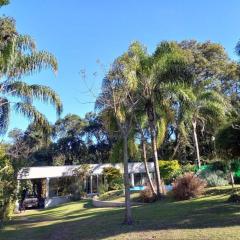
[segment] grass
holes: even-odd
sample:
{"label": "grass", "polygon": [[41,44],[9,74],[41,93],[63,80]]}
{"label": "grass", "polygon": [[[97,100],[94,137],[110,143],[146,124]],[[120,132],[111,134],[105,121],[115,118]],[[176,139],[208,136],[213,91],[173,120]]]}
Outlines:
{"label": "grass", "polygon": [[209,189],[206,195],[201,198],[178,202],[168,199],[158,202],[141,206],[137,206],[133,208],[133,214],[135,222],[132,226],[121,225],[124,212],[122,208],[93,208],[90,201],[88,200],[66,204],[55,208],[44,210],[32,210],[15,216],[13,221],[9,222],[1,231],[0,236],[0,240],[23,240],[27,239],[42,240],[61,240],[94,239],[162,239],[166,240],[171,239],[193,239],[197,240],[204,239],[222,239],[226,240],[235,239],[240,239],[240,205],[227,203],[226,201],[231,191],[230,187],[215,188]]}
{"label": "grass", "polygon": [[[105,193],[101,195],[100,195],[99,199],[103,201],[107,201],[120,202],[124,202],[125,200],[124,195],[124,191],[122,190],[113,190],[115,191],[110,191]],[[133,202],[137,202],[139,201],[140,193],[138,192],[131,192],[131,199]]]}

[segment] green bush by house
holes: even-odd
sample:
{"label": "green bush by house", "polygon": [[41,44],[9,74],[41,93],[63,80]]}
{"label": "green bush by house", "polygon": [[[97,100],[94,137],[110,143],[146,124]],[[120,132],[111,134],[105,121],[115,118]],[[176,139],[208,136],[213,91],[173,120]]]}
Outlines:
{"label": "green bush by house", "polygon": [[181,169],[180,165],[178,161],[179,160],[159,160],[159,166],[161,174],[161,176],[166,182],[170,182],[172,179],[176,177]]}
{"label": "green bush by house", "polygon": [[108,186],[108,190],[118,190],[123,188],[123,179],[119,169],[112,167],[106,167],[108,168],[104,168],[103,173],[105,179],[106,179]]}

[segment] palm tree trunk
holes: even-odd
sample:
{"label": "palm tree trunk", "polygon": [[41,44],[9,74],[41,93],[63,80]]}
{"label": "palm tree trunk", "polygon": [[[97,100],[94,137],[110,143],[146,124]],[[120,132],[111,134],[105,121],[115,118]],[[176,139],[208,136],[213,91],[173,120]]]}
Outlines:
{"label": "palm tree trunk", "polygon": [[131,204],[130,197],[130,186],[129,182],[128,165],[128,138],[126,133],[123,137],[124,145],[124,149],[123,147],[124,153],[124,177],[125,195],[125,212],[124,223],[128,225],[131,225],[133,221],[132,218]]}
{"label": "palm tree trunk", "polygon": [[156,117],[155,114],[153,107],[153,103],[149,103],[149,104],[146,110],[147,110],[148,121],[150,130],[151,140],[152,150],[153,154],[154,166],[155,170],[155,174],[157,189],[157,198],[160,199],[161,197],[161,182],[159,166],[158,160],[157,143],[157,134],[155,120]]}
{"label": "palm tree trunk", "polygon": [[143,136],[142,139],[142,146],[143,156],[144,164],[147,176],[148,181],[152,192],[156,195],[157,195],[155,190],[153,184],[149,171],[147,159],[146,146],[146,142]]}
{"label": "palm tree trunk", "polygon": [[201,166],[201,162],[200,158],[199,147],[197,135],[196,126],[196,121],[194,120],[192,121],[193,131],[193,138],[195,147],[197,160],[198,168],[202,167]]}
{"label": "palm tree trunk", "polygon": [[234,188],[234,178],[233,173],[230,169],[230,177],[232,188],[233,190]]}
{"label": "palm tree trunk", "polygon": [[151,141],[153,153],[154,165],[155,170],[155,174],[157,189],[157,196],[160,200],[161,196],[161,182],[159,166],[158,160],[157,145],[156,134],[154,129],[152,129],[153,127],[154,126],[150,127],[151,129]]}

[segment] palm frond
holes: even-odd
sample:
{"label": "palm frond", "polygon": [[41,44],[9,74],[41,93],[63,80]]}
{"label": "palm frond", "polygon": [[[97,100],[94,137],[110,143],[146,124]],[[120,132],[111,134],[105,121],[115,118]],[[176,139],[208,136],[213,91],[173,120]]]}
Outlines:
{"label": "palm frond", "polygon": [[11,96],[18,97],[24,99],[28,98],[27,99],[31,100],[36,99],[46,103],[50,103],[55,106],[58,115],[60,115],[62,111],[62,104],[59,96],[50,88],[49,87],[35,84],[33,85],[29,85],[26,83],[20,81],[16,81],[16,82],[11,83],[4,87],[2,92],[4,93],[2,94],[10,94]]}
{"label": "palm frond", "polygon": [[32,36],[26,35],[18,35],[16,40],[18,49],[22,50],[23,51],[28,51],[32,52],[36,49],[36,45],[34,40],[30,37]]}
{"label": "palm frond", "polygon": [[194,93],[192,88],[187,85],[183,83],[165,83],[167,84],[163,84],[163,91],[165,88],[165,91],[169,92],[171,96],[175,98],[175,100],[178,100],[185,103],[185,104],[191,102],[195,101],[196,99],[196,97]]}
{"label": "palm frond", "polygon": [[34,123],[42,127],[44,131],[45,130],[48,130],[50,127],[49,123],[45,116],[41,113],[33,106],[31,104],[20,102],[13,104],[13,106],[14,110],[22,115],[26,117],[32,121],[34,121]]}
{"label": "palm frond", "polygon": [[44,51],[39,51],[41,52],[34,52],[30,54],[26,55],[21,55],[17,58],[13,68],[9,71],[9,76],[11,77],[15,77],[19,78],[23,75],[31,75],[44,69],[50,68],[51,69],[55,72],[57,71],[58,67],[56,59],[53,55],[49,53]]}
{"label": "palm frond", "polygon": [[225,114],[225,110],[224,106],[218,103],[214,102],[208,101],[205,105],[201,107],[199,111],[200,115],[199,117],[203,116],[203,117],[209,121],[214,122],[216,123],[214,124],[219,124],[220,122],[224,120]]}
{"label": "palm frond", "polygon": [[164,141],[167,129],[168,121],[167,123],[167,119],[164,115],[157,123],[157,127],[158,131],[157,136],[157,147],[159,148],[162,144]]}
{"label": "palm frond", "polygon": [[201,100],[206,101],[210,101],[217,102],[221,104],[226,105],[227,101],[226,97],[223,97],[222,95],[215,91],[205,91],[199,94],[198,95],[198,99]]}

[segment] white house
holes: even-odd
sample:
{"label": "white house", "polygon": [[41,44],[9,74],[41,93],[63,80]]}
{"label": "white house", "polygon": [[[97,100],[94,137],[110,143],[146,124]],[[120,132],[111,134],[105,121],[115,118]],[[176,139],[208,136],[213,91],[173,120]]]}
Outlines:
{"label": "white house", "polygon": [[[70,195],[59,195],[59,191],[56,189],[60,186],[59,182],[63,179],[67,177],[72,177],[76,172],[76,170],[80,169],[82,165],[70,165],[68,166],[52,166],[30,167],[23,168],[19,171],[17,179],[18,179],[20,185],[22,180],[30,180],[34,182],[40,181],[41,186],[44,180],[45,186],[44,198],[45,200],[45,207],[54,206],[66,202],[70,200]],[[116,164],[88,164],[88,176],[86,180],[83,184],[86,192],[90,194],[97,193],[98,187],[100,183],[103,179],[102,173],[104,168],[109,167],[114,167],[120,170],[121,173],[123,173],[123,163],[118,163]],[[146,184],[146,173],[144,163],[140,162],[133,163],[129,163],[128,167],[129,175],[131,186],[142,185]],[[153,179],[154,168],[154,164],[149,161],[148,166],[151,177]]]}

